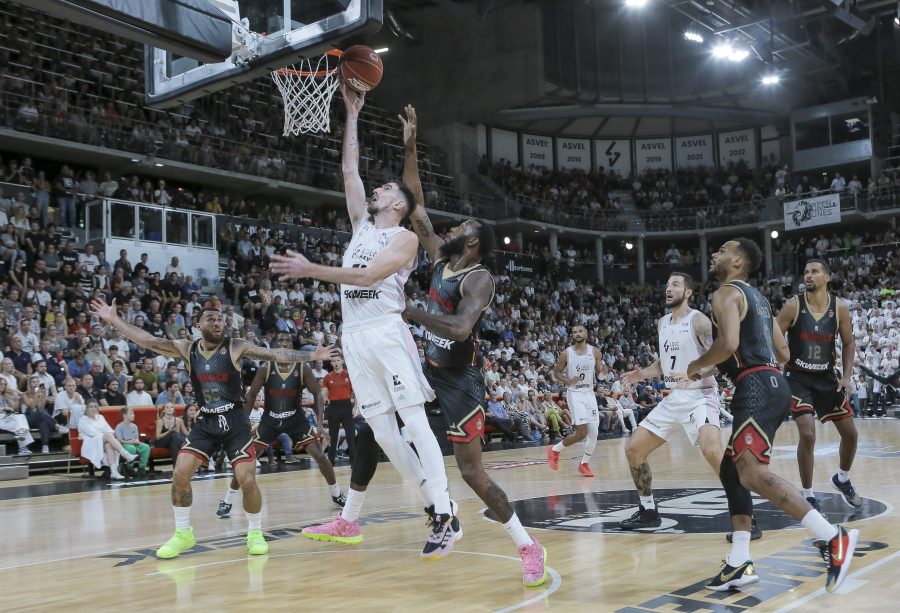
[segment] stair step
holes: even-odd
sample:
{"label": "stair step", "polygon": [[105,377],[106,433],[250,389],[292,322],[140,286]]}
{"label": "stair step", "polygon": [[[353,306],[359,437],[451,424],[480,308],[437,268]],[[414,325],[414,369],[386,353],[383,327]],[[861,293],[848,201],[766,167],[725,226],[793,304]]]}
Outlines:
{"label": "stair step", "polygon": [[17,465],[0,465],[0,481],[27,479],[29,474],[28,466],[24,464],[19,464]]}

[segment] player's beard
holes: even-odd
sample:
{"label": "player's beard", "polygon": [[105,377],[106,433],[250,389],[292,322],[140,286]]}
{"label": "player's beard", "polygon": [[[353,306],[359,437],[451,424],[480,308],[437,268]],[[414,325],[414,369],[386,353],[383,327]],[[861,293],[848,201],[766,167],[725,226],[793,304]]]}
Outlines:
{"label": "player's beard", "polygon": [[464,235],[449,239],[442,244],[439,249],[439,256],[444,257],[461,256],[465,250],[465,245],[468,238],[467,236]]}
{"label": "player's beard", "polygon": [[212,330],[205,330],[201,329],[201,333],[203,339],[207,345],[217,345],[223,341],[224,335],[224,328],[222,333],[217,334]]}
{"label": "player's beard", "polygon": [[667,301],[667,307],[673,310],[679,308],[683,304],[685,300],[685,296],[683,294],[679,297],[672,296],[671,302]]}

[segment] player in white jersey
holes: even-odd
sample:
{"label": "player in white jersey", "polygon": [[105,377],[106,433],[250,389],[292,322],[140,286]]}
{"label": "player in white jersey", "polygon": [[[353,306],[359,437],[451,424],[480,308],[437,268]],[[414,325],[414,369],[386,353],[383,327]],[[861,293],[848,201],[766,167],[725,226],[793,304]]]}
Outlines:
{"label": "player in white jersey", "polygon": [[[358,167],[359,153],[357,121],[365,96],[342,84],[342,92],[347,112],[342,161],[346,199],[353,232],[341,268],[313,264],[300,254],[289,251],[287,256],[272,256],[272,272],[288,278],[313,278],[341,285],[342,345],[348,370],[361,413],[374,434],[374,438],[405,480],[416,485],[429,509],[433,504],[432,529],[422,553],[424,559],[440,559],[448,554],[462,533],[450,503],[443,457],[424,410],[424,403],[434,399],[434,393],[424,376],[414,341],[401,315],[405,307],[404,284],[416,264],[418,240],[415,234],[399,226],[415,208],[415,197],[405,185],[394,180],[375,189],[367,202]],[[364,483],[351,483],[343,511],[333,522],[305,529],[303,534],[311,538],[355,544],[362,540],[358,518],[374,467],[370,466]],[[403,420],[406,435],[415,446],[418,457],[404,440],[397,423],[396,414]],[[359,457],[378,457],[361,449]]]}
{"label": "player in white jersey", "polygon": [[589,462],[596,445],[599,431],[599,411],[594,389],[594,381],[603,364],[599,350],[587,343],[587,331],[584,325],[577,325],[572,328],[572,336],[574,344],[561,353],[554,368],[555,377],[566,386],[566,401],[575,426],[575,431],[559,442],[547,448],[548,465],[553,470],[557,470],[560,453],[566,448],[584,440],[583,456],[577,470],[584,476],[593,477]]}
{"label": "player in white jersey", "polygon": [[657,321],[659,336],[659,358],[646,368],[627,372],[622,377],[623,386],[630,387],[645,379],[662,376],[669,393],[640,424],[634,436],[628,440],[625,449],[632,476],[640,499],[639,509],[631,518],[620,523],[620,528],[629,530],[660,527],[661,521],[652,493],[652,476],[647,460],[648,455],[663,444],[678,430],[684,430],[692,444],[699,447],[704,457],[717,473],[724,453],[721,443],[718,390],[713,371],[706,373],[700,381],[690,381],[686,375],[688,364],[707,351],[713,340],[711,323],[708,317],[688,305],[694,286],[693,278],[685,273],[673,272],[668,279],[665,305],[671,311]]}

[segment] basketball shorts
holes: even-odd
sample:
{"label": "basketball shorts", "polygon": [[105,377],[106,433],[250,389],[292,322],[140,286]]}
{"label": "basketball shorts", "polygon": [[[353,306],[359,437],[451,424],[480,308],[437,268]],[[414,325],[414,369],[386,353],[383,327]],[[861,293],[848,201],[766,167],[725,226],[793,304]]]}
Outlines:
{"label": "basketball shorts", "polygon": [[184,445],[179,453],[187,453],[195,456],[204,461],[208,461],[221,445],[233,465],[243,462],[256,460],[256,451],[253,441],[253,436],[249,417],[245,411],[238,409],[221,414],[199,413],[197,421],[191,430]]}
{"label": "basketball shorts", "polygon": [[256,441],[259,446],[264,448],[268,446],[281,434],[287,434],[293,443],[293,449],[298,451],[314,442],[317,438],[308,421],[305,414],[302,410],[298,410],[296,414],[290,418],[281,420],[269,419],[264,416],[259,425],[256,432]]}
{"label": "basketball shorts", "polygon": [[786,370],[784,374],[790,386],[792,396],[791,407],[792,414],[795,418],[802,415],[815,414],[822,423],[844,419],[853,416],[853,411],[849,401],[849,396],[846,390],[837,391],[838,381],[834,373],[810,373],[794,370]]}
{"label": "basketball shorts", "polygon": [[732,432],[724,455],[736,462],[744,452],[751,453],[764,463],[769,463],[776,431],[787,416],[790,409],[791,391],[786,379],[779,370],[768,366],[748,369],[734,378],[735,388],[730,407],[733,418]]}
{"label": "basketball shorts", "polygon": [[578,392],[566,390],[566,401],[573,420],[574,426],[595,423],[599,423],[599,411],[596,397],[593,392]]}
{"label": "basketball shorts", "polygon": [[426,364],[424,372],[429,383],[435,391],[442,412],[447,422],[447,439],[455,443],[467,443],[478,438],[485,439],[485,393],[483,373],[478,367],[471,366],[459,368],[449,367],[436,367]]}
{"label": "basketball shorts", "polygon": [[693,447],[698,445],[699,428],[708,424],[719,430],[720,425],[718,393],[716,388],[672,390],[638,425],[664,440],[669,441],[676,430],[681,429],[685,432]]}
{"label": "basketball shorts", "polygon": [[342,345],[345,359],[360,412],[366,418],[409,407],[420,405],[435,399],[435,394],[425,378],[415,343],[407,326],[399,316],[391,316],[357,324],[345,324],[342,333]]}

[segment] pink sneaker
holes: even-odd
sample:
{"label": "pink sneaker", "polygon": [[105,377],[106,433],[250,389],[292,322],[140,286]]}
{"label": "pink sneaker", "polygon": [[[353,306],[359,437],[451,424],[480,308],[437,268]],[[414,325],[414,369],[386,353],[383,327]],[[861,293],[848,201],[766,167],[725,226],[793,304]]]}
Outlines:
{"label": "pink sneaker", "polygon": [[306,527],[302,531],[302,535],[307,538],[318,541],[335,542],[347,544],[358,544],[362,542],[363,538],[358,520],[348,522],[338,515],[335,520],[324,524]]}
{"label": "pink sneaker", "polygon": [[532,544],[525,546],[519,547],[519,554],[522,559],[523,573],[523,585],[526,587],[537,587],[544,584],[548,580],[548,575],[545,569],[546,556],[546,551],[540,543],[532,537]]}

